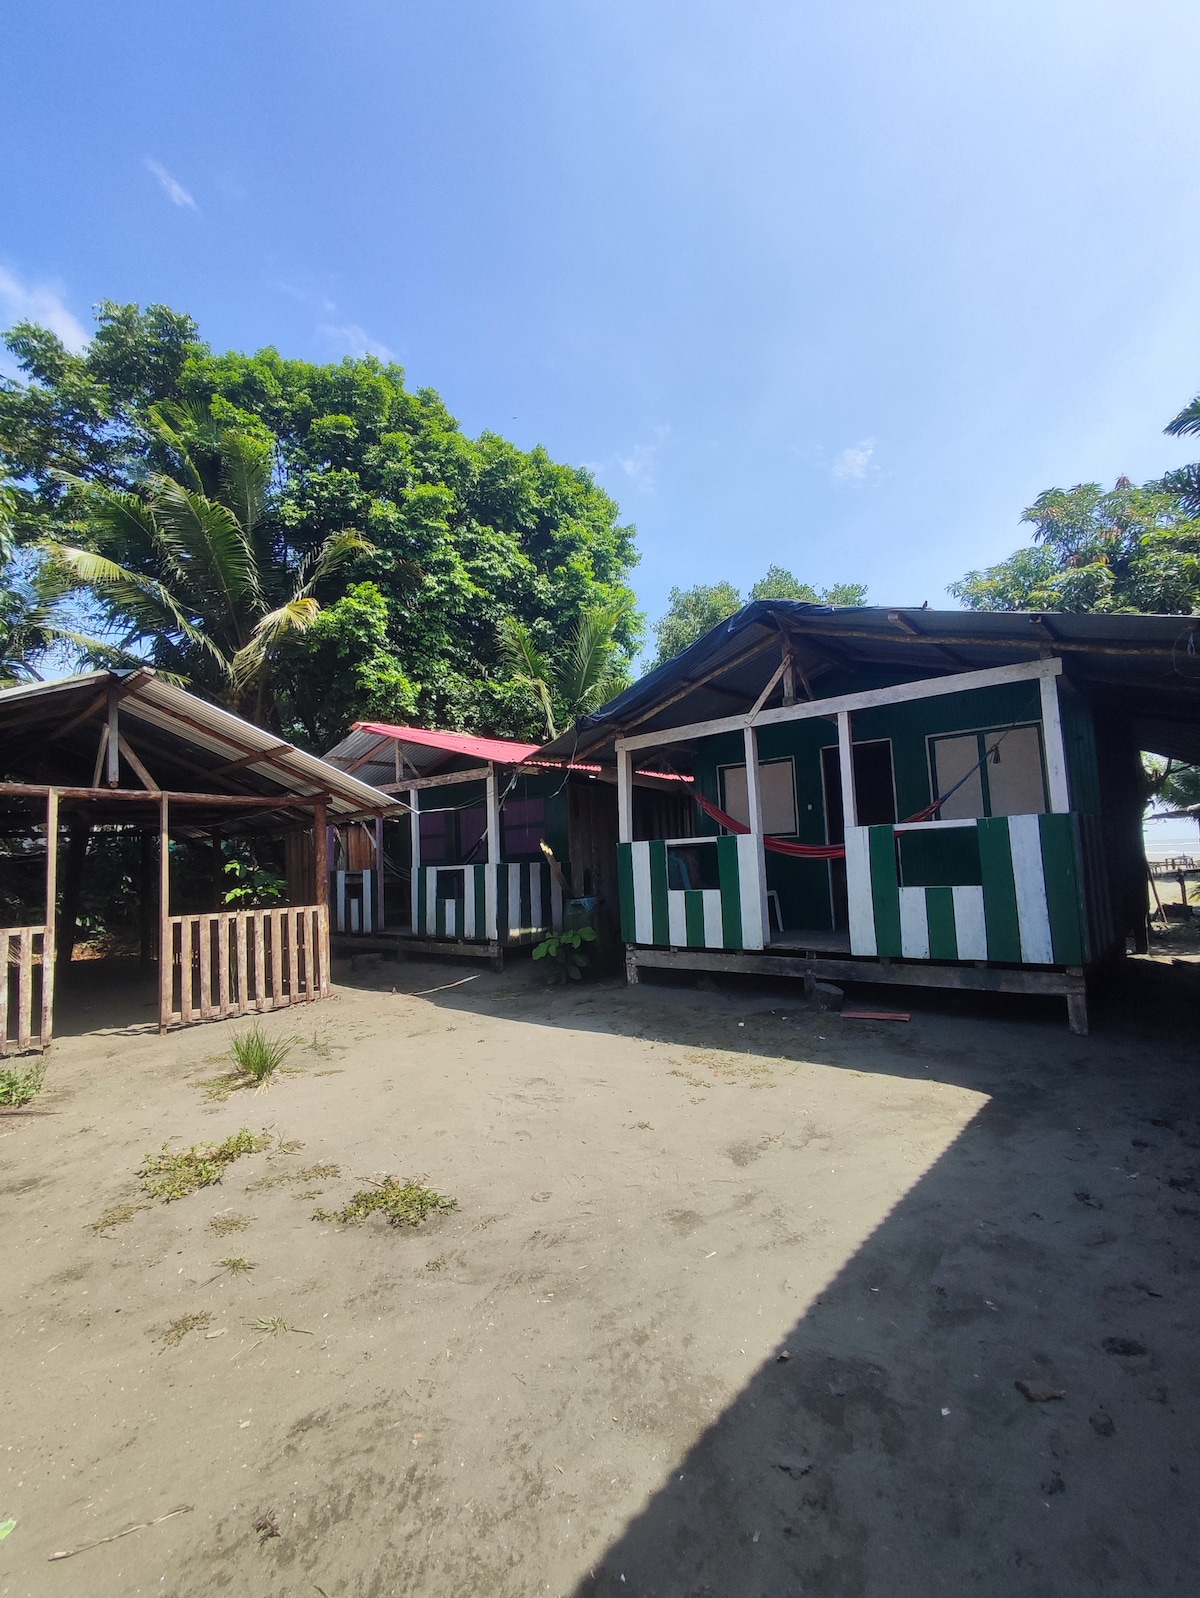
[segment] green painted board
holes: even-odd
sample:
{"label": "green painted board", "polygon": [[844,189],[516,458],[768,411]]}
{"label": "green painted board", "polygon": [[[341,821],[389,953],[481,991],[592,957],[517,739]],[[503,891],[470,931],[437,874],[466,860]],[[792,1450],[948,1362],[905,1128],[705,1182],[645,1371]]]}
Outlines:
{"label": "green painted board", "polygon": [[1078,864],[1077,825],[1075,816],[1063,814],[1045,814],[1040,817],[1040,841],[1054,963],[1071,966],[1083,965],[1086,959],[1084,934],[1085,918]]}
{"label": "green painted board", "polygon": [[1022,955],[1009,830],[1007,817],[980,819],[977,824],[984,897],[984,909],[988,957],[989,961],[1021,963]]}
{"label": "green painted board", "polygon": [[868,828],[872,896],[878,956],[898,958],[902,953],[899,907],[899,889],[896,856],[895,836],[891,826],[881,825]]}
{"label": "green painted board", "polygon": [[929,943],[929,957],[933,960],[955,960],[959,958],[958,952],[952,888],[945,886],[930,886],[925,889]]}
{"label": "green painted board", "polygon": [[486,922],[486,886],[485,882],[487,867],[478,865],[473,868],[474,878],[475,922],[475,937],[482,940],[487,938],[488,934]]}
{"label": "green painted board", "polygon": [[649,848],[653,944],[657,946],[668,946],[670,942],[668,902],[668,882],[666,846],[661,840],[650,841]]}
{"label": "green painted board", "polygon": [[734,836],[722,836],[717,843],[719,879],[721,897],[723,945],[726,949],[739,950],[743,947],[742,936],[740,877],[737,842]]}
{"label": "green painted board", "polygon": [[688,948],[703,948],[705,944],[704,911],[703,891],[693,889],[685,892],[685,917],[687,944]]}
{"label": "green painted board", "polygon": [[622,843],[618,845],[617,863],[621,928],[623,942],[634,943],[636,939],[635,907],[632,844]]}

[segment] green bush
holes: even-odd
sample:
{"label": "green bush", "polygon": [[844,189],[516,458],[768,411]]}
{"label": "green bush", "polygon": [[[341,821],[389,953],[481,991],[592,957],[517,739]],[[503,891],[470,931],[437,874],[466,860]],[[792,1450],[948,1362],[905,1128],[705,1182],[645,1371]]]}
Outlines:
{"label": "green bush", "polygon": [[553,973],[553,978],[560,981],[581,980],[582,970],[590,964],[589,957],[582,950],[583,944],[594,942],[597,935],[595,929],[589,925],[552,934],[532,950],[534,960],[547,960],[552,963],[546,968]]}

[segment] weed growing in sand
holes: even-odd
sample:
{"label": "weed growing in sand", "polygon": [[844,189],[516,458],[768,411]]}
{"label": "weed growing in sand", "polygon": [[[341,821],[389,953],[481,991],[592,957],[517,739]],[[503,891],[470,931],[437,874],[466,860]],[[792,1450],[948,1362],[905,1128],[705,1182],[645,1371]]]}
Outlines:
{"label": "weed growing in sand", "polygon": [[230,1213],[225,1215],[215,1216],[208,1223],[210,1228],[217,1236],[223,1236],[248,1228],[253,1218],[239,1213]]}
{"label": "weed growing in sand", "polygon": [[255,1264],[243,1257],[226,1257],[217,1262],[224,1270],[232,1274],[242,1274],[251,1272],[256,1268]]}
{"label": "weed growing in sand", "polygon": [[391,1176],[384,1176],[370,1187],[354,1194],[343,1210],[332,1212],[316,1210],[313,1219],[358,1222],[376,1213],[384,1215],[390,1226],[418,1226],[433,1212],[457,1209],[457,1200],[441,1194],[423,1182],[411,1180],[403,1182]]}
{"label": "weed growing in sand", "polygon": [[271,1145],[271,1137],[265,1134],[257,1136],[244,1128],[218,1145],[194,1145],[182,1153],[172,1153],[165,1143],[161,1154],[147,1156],[138,1172],[143,1189],[153,1197],[160,1197],[169,1202],[183,1197],[201,1188],[220,1181],[225,1168],[243,1155],[260,1152]]}
{"label": "weed growing in sand", "polygon": [[208,1311],[200,1311],[182,1316],[170,1324],[161,1335],[160,1339],[164,1348],[178,1346],[189,1332],[203,1328],[211,1322],[212,1316]]}
{"label": "weed growing in sand", "polygon": [[258,1332],[263,1336],[275,1336],[285,1333],[292,1333],[302,1335],[315,1335],[310,1331],[295,1327],[286,1322],[282,1317],[276,1316],[265,1318],[260,1317],[250,1328]]}
{"label": "weed growing in sand", "polygon": [[255,1022],[243,1032],[234,1035],[231,1041],[230,1053],[239,1069],[261,1086],[265,1086],[290,1052],[292,1040],[268,1037],[259,1024]]}
{"label": "weed growing in sand", "polygon": [[444,1269],[448,1261],[446,1255],[441,1255],[426,1262],[425,1269],[432,1272],[439,1272]]}
{"label": "weed growing in sand", "polygon": [[101,1214],[94,1222],[90,1223],[90,1229],[98,1234],[114,1227],[129,1222],[142,1206],[129,1202],[124,1202],[111,1207]]}
{"label": "weed growing in sand", "polygon": [[41,1059],[24,1068],[12,1067],[0,1068],[0,1106],[13,1108],[20,1107],[31,1101],[41,1090],[44,1082],[46,1067]]}

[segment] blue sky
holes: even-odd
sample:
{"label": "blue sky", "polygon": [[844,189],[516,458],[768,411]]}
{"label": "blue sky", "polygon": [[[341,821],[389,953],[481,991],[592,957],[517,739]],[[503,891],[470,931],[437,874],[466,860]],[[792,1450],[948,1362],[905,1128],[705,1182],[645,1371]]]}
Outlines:
{"label": "blue sky", "polygon": [[639,594],[653,618],[671,585],[729,578],[745,589],[774,560],[814,583],[865,579],[874,602],[947,604],[946,583],[1024,542],[1018,514],[1043,487],[1155,474],[1195,453],[1160,428],[1200,387],[1200,219],[1194,65],[1200,54],[1200,6],[1193,0],[722,0],[387,0],[81,4],[46,0],[6,10],[0,69],[0,320],[32,312],[79,339],[96,299],[163,301],[196,315],[210,343],[326,359],[370,349],[403,362],[412,384],[436,386],[469,432],[490,428],[593,469],[640,531]]}

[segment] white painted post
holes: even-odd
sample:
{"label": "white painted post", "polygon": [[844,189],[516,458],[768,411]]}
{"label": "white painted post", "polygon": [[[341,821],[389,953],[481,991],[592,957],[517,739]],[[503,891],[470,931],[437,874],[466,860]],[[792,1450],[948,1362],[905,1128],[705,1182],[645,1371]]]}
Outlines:
{"label": "white painted post", "polygon": [[110,690],[107,707],[107,728],[108,734],[106,748],[107,765],[106,774],[107,785],[111,788],[119,787],[118,700],[115,691]]}
{"label": "white painted post", "polygon": [[1040,678],[1041,709],[1050,809],[1054,813],[1067,813],[1071,808],[1057,675],[1047,674]]}
{"label": "white painted post", "polygon": [[417,937],[424,936],[424,928],[418,924],[419,906],[419,876],[421,868],[419,800],[419,789],[409,789],[406,794],[410,808],[410,826],[411,840],[410,859],[411,935]]}
{"label": "white painted post", "polygon": [[485,869],[485,934],[488,940],[495,941],[498,936],[497,897],[499,876],[500,848],[500,822],[497,773],[493,762],[487,766],[486,793],[487,859]]}
{"label": "white painted post", "polygon": [[630,751],[618,744],[616,752],[617,764],[618,840],[622,843],[633,843],[632,809],[632,757]]}
{"label": "white painted post", "polygon": [[766,948],[770,941],[763,822],[756,732],[754,726],[745,726],[744,741],[746,768],[747,820],[754,843],[754,860],[758,877],[759,941],[756,945],[747,938],[742,939],[746,947]]}
{"label": "white painted post", "polygon": [[844,826],[845,830],[858,825],[858,818],[854,778],[850,715],[850,711],[840,711],[837,717]]}

